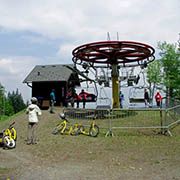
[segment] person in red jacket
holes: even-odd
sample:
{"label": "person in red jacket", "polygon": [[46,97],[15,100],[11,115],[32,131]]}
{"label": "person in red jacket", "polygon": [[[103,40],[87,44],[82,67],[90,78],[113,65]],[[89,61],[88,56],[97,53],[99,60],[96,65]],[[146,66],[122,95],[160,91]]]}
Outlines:
{"label": "person in red jacket", "polygon": [[79,94],[79,96],[82,100],[83,104],[83,108],[85,108],[85,103],[86,105],[87,95],[88,97],[89,93],[85,92],[83,88]]}
{"label": "person in red jacket", "polygon": [[158,107],[160,107],[162,103],[162,97],[160,93],[158,92],[160,91],[158,91],[155,96],[156,103]]}

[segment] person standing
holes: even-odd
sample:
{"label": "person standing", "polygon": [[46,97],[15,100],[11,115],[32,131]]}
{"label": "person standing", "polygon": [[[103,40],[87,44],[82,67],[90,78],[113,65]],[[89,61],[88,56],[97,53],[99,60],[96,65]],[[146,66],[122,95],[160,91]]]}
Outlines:
{"label": "person standing", "polygon": [[75,89],[74,88],[73,86],[71,89],[71,107],[74,107],[74,103],[77,98],[77,94]]}
{"label": "person standing", "polygon": [[119,96],[120,108],[123,108],[124,95],[120,90]]}
{"label": "person standing", "polygon": [[56,102],[55,91],[53,88],[50,94],[50,113],[54,113],[54,105]]}
{"label": "person standing", "polygon": [[144,97],[145,107],[149,107],[149,100],[150,100],[148,91],[146,90],[148,89],[144,89]]}
{"label": "person standing", "polygon": [[31,100],[31,104],[28,106],[26,110],[26,114],[28,114],[28,128],[27,139],[27,143],[28,145],[33,144],[37,144],[37,138],[36,133],[39,120],[38,121],[38,116],[40,116],[42,114],[40,109],[37,105],[38,100],[37,99],[36,97],[32,97]]}
{"label": "person standing", "polygon": [[161,107],[162,103],[162,97],[159,91],[158,91],[155,96],[156,103],[157,107]]}
{"label": "person standing", "polygon": [[86,102],[87,97],[88,93],[84,91],[84,90],[83,88],[79,94],[79,96],[82,100],[83,104],[83,108],[85,108]]}
{"label": "person standing", "polygon": [[79,97],[75,89],[72,90],[72,94],[73,102],[72,107],[74,107],[74,103],[76,100],[77,106],[75,107],[79,108]]}

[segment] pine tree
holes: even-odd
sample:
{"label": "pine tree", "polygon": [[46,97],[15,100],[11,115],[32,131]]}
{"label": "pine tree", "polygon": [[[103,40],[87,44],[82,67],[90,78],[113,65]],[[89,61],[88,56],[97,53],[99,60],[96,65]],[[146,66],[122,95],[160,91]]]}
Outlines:
{"label": "pine tree", "polygon": [[11,94],[9,91],[8,95],[8,99],[11,104],[12,104],[15,114],[16,113],[24,109],[26,106],[24,103],[23,99],[21,94],[20,94],[18,89],[17,88],[15,93],[14,90]]}

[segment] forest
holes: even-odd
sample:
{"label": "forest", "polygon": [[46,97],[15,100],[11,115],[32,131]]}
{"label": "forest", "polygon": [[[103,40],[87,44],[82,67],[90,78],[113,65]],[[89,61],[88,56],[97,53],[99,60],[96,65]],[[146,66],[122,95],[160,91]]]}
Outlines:
{"label": "forest", "polygon": [[21,94],[17,88],[16,91],[8,92],[6,96],[6,91],[4,86],[0,83],[0,120],[17,113],[22,110],[25,109],[26,106],[24,102]]}

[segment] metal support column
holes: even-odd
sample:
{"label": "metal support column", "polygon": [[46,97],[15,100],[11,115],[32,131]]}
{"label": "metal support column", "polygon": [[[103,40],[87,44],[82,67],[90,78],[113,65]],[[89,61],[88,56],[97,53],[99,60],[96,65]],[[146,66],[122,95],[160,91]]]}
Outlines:
{"label": "metal support column", "polygon": [[119,97],[119,75],[118,68],[117,64],[112,64],[112,70],[111,74],[112,78],[112,107],[115,108],[120,108]]}

